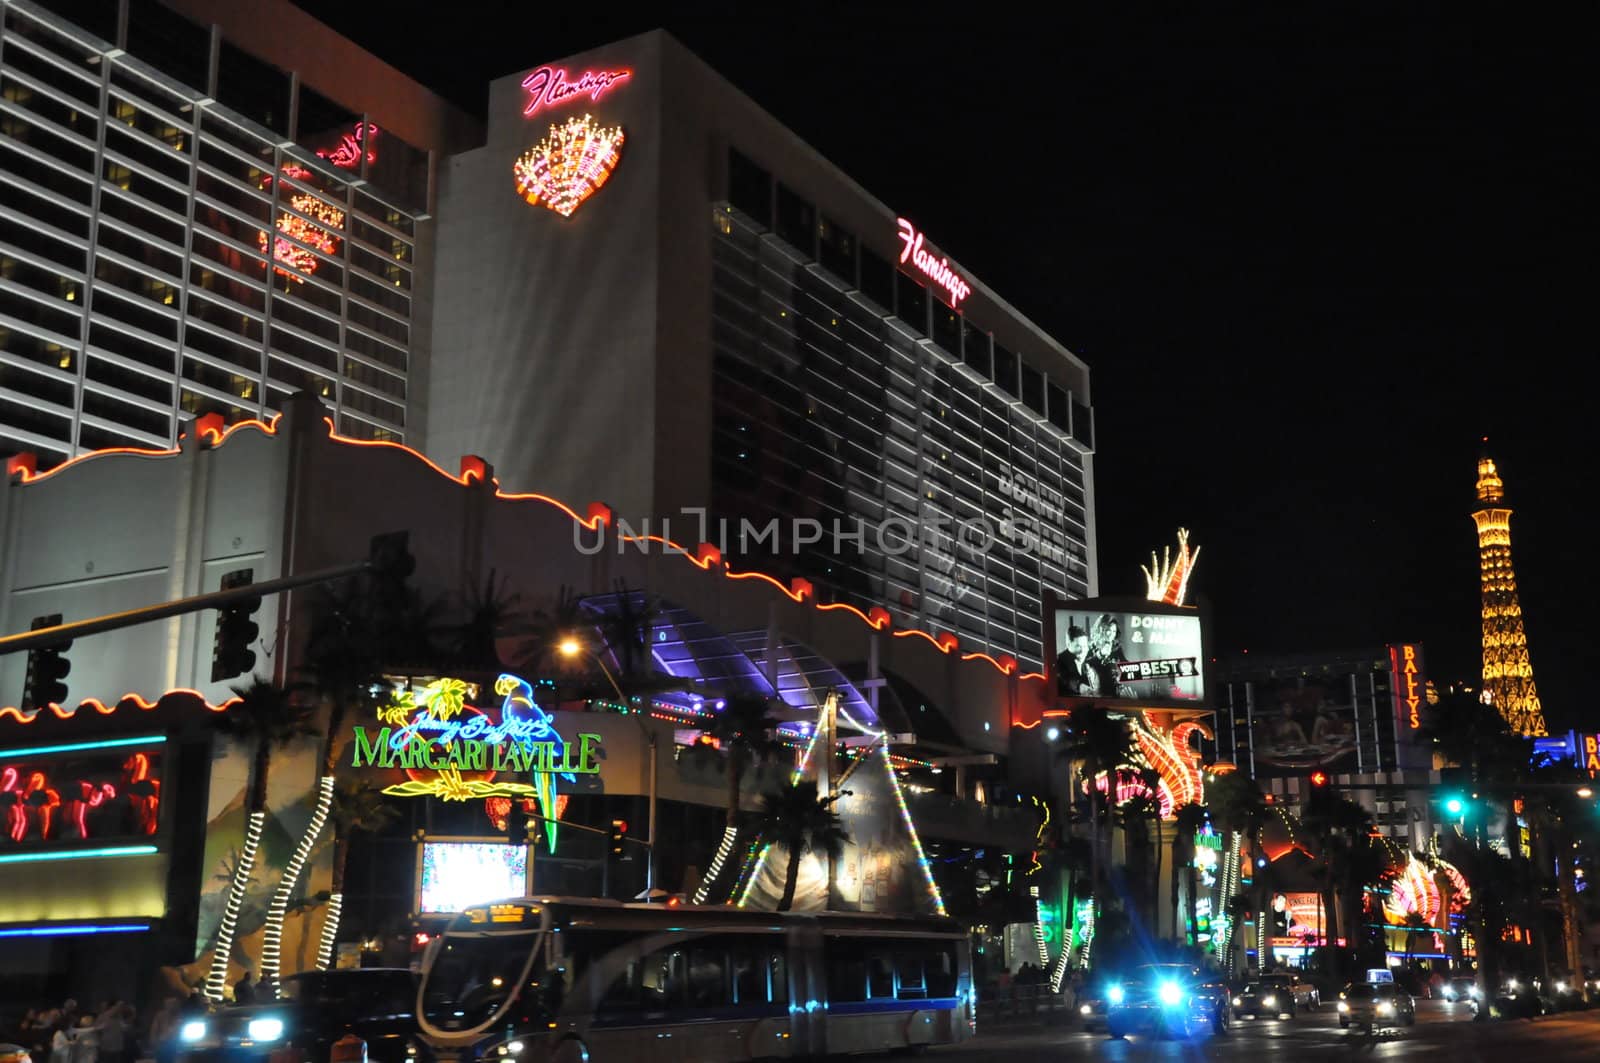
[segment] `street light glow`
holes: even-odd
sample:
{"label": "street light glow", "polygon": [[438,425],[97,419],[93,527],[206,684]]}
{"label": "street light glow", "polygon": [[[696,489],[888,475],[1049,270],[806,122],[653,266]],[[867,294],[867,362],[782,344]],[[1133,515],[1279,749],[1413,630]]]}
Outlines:
{"label": "street light glow", "polygon": [[1593,789],[1587,786],[1582,786],[1577,791],[1577,796],[1584,798],[1588,798],[1592,797],[1594,793]]}
{"label": "street light glow", "polygon": [[560,654],[567,657],[572,657],[578,655],[582,648],[580,642],[575,638],[569,636],[561,640],[558,644],[557,649]]}

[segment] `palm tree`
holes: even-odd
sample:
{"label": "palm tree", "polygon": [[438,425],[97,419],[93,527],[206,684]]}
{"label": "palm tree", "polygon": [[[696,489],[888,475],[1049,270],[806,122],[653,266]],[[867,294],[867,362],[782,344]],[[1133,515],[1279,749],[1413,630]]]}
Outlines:
{"label": "palm tree", "polygon": [[314,709],[294,693],[255,676],[249,685],[232,688],[237,697],[215,721],[219,731],[250,751],[251,767],[245,802],[246,826],[243,844],[231,875],[205,992],[214,1002],[222,999],[232,955],[237,920],[254,867],[266,815],[269,774],[273,752],[287,747],[301,738],[316,735]]}
{"label": "palm tree", "polygon": [[471,587],[461,598],[461,619],[451,630],[451,655],[461,668],[471,672],[498,675],[503,669],[497,648],[498,641],[509,636],[519,636],[528,632],[533,618],[521,609],[521,595],[510,590],[509,582],[498,581],[495,569],[491,568],[481,588]]}
{"label": "palm tree", "polygon": [[536,608],[528,618],[527,635],[513,664],[525,674],[547,677],[577,668],[587,668],[588,661],[564,654],[560,648],[564,642],[594,628],[594,618],[585,607],[584,599],[569,586],[562,584],[549,608]]}
{"label": "palm tree", "polygon": [[771,701],[765,697],[744,695],[730,698],[702,733],[711,740],[711,744],[690,746],[691,751],[703,757],[707,748],[720,758],[727,777],[728,789],[725,831],[717,852],[694,897],[694,904],[706,903],[712,888],[736,842],[741,801],[741,782],[746,766],[758,766],[780,747],[772,736],[780,722],[771,713]]}
{"label": "palm tree", "polygon": [[[1087,780],[1090,829],[1091,894],[1095,919],[1099,918],[1104,891],[1102,850],[1108,850],[1103,836],[1110,822],[1107,813],[1112,797],[1113,778],[1116,769],[1132,760],[1134,741],[1125,720],[1113,718],[1103,707],[1086,705],[1072,709],[1068,719],[1070,737],[1060,755],[1073,765],[1079,778]],[[1103,772],[1109,777],[1106,791],[1101,793],[1095,781]]]}
{"label": "palm tree", "polygon": [[1416,912],[1408,912],[1402,925],[1405,931],[1406,948],[1404,959],[1405,968],[1409,970],[1414,950],[1415,936],[1421,933],[1427,932],[1433,929],[1425,917]]}
{"label": "palm tree", "polygon": [[802,856],[808,853],[817,853],[837,861],[849,839],[833,806],[847,791],[839,791],[827,797],[819,796],[813,784],[802,781],[786,788],[770,791],[764,795],[755,822],[759,838],[764,844],[782,846],[788,854],[784,890],[776,910],[786,911],[792,908]]}
{"label": "palm tree", "polygon": [[1172,922],[1175,929],[1179,926],[1178,912],[1179,896],[1177,870],[1182,869],[1185,879],[1186,910],[1183,926],[1183,939],[1191,943],[1195,940],[1197,920],[1196,911],[1195,838],[1209,820],[1205,806],[1193,803],[1187,803],[1174,810],[1172,828],[1174,832],[1173,855],[1175,876],[1171,897]]}
{"label": "palm tree", "polygon": [[643,591],[630,590],[623,581],[617,580],[614,607],[601,620],[600,625],[606,643],[615,656],[620,679],[635,680],[653,673],[650,644],[656,624],[662,617],[662,612],[657,602]]}
{"label": "palm tree", "polygon": [[383,694],[385,668],[391,665],[417,666],[436,661],[440,655],[435,644],[437,604],[424,604],[419,593],[398,579],[376,575],[323,587],[313,602],[302,670],[328,710],[315,797],[311,813],[270,902],[263,937],[261,981],[264,992],[275,995],[281,964],[281,941],[286,917],[304,868],[320,838],[332,806],[337,761],[344,742],[345,721],[354,713],[372,712]]}
{"label": "palm tree", "polygon": [[334,828],[334,848],[331,886],[317,957],[317,970],[326,970],[332,963],[342,907],[344,884],[352,836],[359,832],[378,832],[400,815],[393,804],[384,800],[381,790],[358,780],[345,780],[337,785],[334,791],[330,817]]}
{"label": "palm tree", "polygon": [[[1258,853],[1261,829],[1269,812],[1269,807],[1255,781],[1236,770],[1219,776],[1207,785],[1207,801],[1214,820],[1230,846],[1239,847],[1241,840],[1247,840],[1253,857]],[[1264,918],[1264,900],[1266,881],[1265,868],[1252,868],[1252,904],[1258,920]],[[1243,924],[1235,919],[1229,925],[1235,928],[1230,937],[1230,944],[1237,939],[1237,928]]]}
{"label": "palm tree", "polygon": [[1150,820],[1148,834],[1154,853],[1153,867],[1149,900],[1150,924],[1155,933],[1159,935],[1159,916],[1161,908],[1160,889],[1164,858],[1160,796],[1160,775],[1155,769],[1146,767],[1139,770],[1140,781],[1148,793],[1145,810]]}
{"label": "palm tree", "polygon": [[[1327,945],[1339,939],[1341,928],[1335,920],[1337,908],[1335,889],[1349,873],[1351,851],[1359,844],[1371,844],[1367,840],[1373,825],[1370,815],[1363,806],[1344,797],[1319,789],[1313,789],[1301,817],[1301,826],[1314,842],[1317,851],[1314,875],[1321,887],[1324,918],[1328,925],[1323,928],[1323,954],[1332,960],[1334,953]],[[1354,934],[1346,933],[1346,938],[1353,938]]]}

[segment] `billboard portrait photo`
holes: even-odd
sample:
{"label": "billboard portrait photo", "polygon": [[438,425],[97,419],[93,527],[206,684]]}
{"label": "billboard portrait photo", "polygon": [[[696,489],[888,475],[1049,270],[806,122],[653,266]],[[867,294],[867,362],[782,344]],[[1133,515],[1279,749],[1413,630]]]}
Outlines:
{"label": "billboard portrait photo", "polygon": [[1055,671],[1058,696],[1066,697],[1155,702],[1201,702],[1205,699],[1202,626],[1199,614],[1092,608],[1060,608],[1055,613]]}

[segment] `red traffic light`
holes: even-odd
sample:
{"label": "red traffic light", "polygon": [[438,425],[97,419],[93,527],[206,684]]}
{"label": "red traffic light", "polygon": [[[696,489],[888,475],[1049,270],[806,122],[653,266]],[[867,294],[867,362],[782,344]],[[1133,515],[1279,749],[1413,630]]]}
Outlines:
{"label": "red traffic light", "polygon": [[1325,772],[1317,771],[1310,774],[1310,781],[1313,787],[1321,788],[1326,786],[1329,781],[1329,777]]}

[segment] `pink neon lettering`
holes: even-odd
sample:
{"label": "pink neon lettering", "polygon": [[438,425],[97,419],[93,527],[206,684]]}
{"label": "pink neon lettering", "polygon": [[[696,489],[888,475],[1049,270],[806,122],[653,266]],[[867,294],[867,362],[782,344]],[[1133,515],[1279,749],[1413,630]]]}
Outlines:
{"label": "pink neon lettering", "polygon": [[629,77],[632,71],[626,69],[591,71],[584,72],[576,81],[568,81],[566,71],[546,66],[537,69],[522,82],[522,86],[530,92],[531,97],[525,108],[524,116],[531,116],[541,108],[559,105],[578,95],[588,95],[591,101],[596,101],[618,82]]}
{"label": "pink neon lettering", "polygon": [[937,257],[931,252],[923,248],[925,234],[919,232],[911,222],[904,218],[897,218],[898,236],[904,246],[898,262],[903,264],[910,260],[917,270],[924,274],[937,286],[946,290],[950,307],[955,308],[972,292],[970,286],[950,265],[947,258]]}

